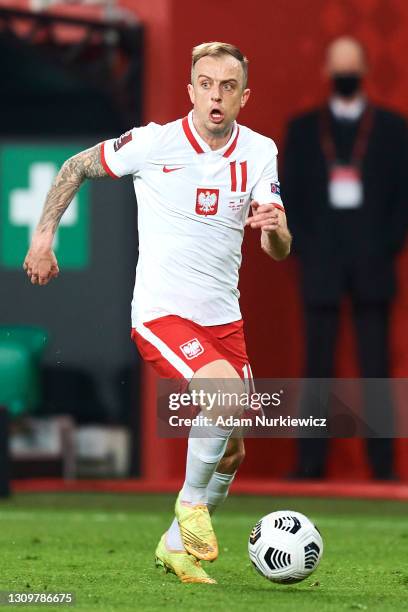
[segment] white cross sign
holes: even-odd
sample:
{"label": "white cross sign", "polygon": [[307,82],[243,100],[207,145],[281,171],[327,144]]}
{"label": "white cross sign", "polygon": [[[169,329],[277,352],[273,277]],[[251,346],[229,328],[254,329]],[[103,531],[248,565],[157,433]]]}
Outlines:
{"label": "white cross sign", "polygon": [[[37,162],[30,165],[29,174],[29,187],[25,189],[16,189],[10,192],[10,200],[9,217],[10,223],[19,226],[27,226],[29,230],[28,241],[28,245],[31,241],[31,238],[40,218],[46,197],[58,170],[55,164],[48,162]],[[72,226],[77,222],[78,216],[78,201],[75,196],[70,205],[61,219],[60,226]],[[58,230],[54,239],[54,249],[58,244]]]}

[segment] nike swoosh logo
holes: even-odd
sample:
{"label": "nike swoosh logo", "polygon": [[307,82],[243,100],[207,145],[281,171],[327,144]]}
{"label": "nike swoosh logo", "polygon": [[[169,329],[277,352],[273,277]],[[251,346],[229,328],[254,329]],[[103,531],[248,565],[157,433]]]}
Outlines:
{"label": "nike swoosh logo", "polygon": [[164,173],[168,173],[176,171],[184,168],[184,166],[181,167],[169,168],[167,166],[163,166],[163,169],[162,169]]}

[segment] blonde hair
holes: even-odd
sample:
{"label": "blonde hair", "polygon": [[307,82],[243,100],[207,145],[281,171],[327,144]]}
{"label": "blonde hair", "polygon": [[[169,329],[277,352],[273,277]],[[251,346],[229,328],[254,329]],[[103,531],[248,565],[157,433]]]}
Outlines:
{"label": "blonde hair", "polygon": [[219,57],[230,55],[237,59],[241,64],[244,76],[243,88],[246,88],[248,77],[248,60],[236,46],[226,43],[214,41],[215,42],[203,43],[194,47],[192,51],[191,81],[193,81],[194,68],[199,59],[206,56]]}

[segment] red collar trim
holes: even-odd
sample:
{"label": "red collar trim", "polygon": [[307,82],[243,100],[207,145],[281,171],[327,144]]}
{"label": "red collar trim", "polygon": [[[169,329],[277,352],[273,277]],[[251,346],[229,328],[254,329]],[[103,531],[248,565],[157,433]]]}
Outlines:
{"label": "red collar trim", "polygon": [[204,151],[196,139],[191,129],[189,123],[188,118],[187,116],[183,118],[182,122],[182,126],[185,134],[190,143],[194,149],[198,154],[204,153]]}
{"label": "red collar trim", "polygon": [[[189,124],[189,120],[188,115],[182,119],[182,126],[185,134],[190,143],[194,149],[199,155],[205,152],[195,137],[193,133]],[[226,151],[224,152],[223,157],[227,158],[232,154],[236,147],[239,134],[239,126],[237,126],[236,134],[233,141]]]}
{"label": "red collar trim", "polygon": [[235,137],[233,141],[227,150],[224,152],[223,157],[228,157],[232,154],[236,147],[239,134],[239,126],[237,126],[237,131]]}

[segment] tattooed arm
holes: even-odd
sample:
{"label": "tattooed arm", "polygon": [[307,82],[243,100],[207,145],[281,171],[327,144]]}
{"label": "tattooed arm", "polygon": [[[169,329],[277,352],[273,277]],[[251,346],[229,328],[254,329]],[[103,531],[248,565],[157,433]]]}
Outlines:
{"label": "tattooed arm", "polygon": [[30,248],[25,259],[23,266],[33,284],[45,285],[53,278],[58,276],[59,270],[55,255],[52,249],[53,239],[60,220],[63,214],[79,189],[83,181],[88,178],[95,178],[108,176],[101,163],[101,143],[70,158],[64,163],[55,180],[47,196],[42,214],[32,239]]}

